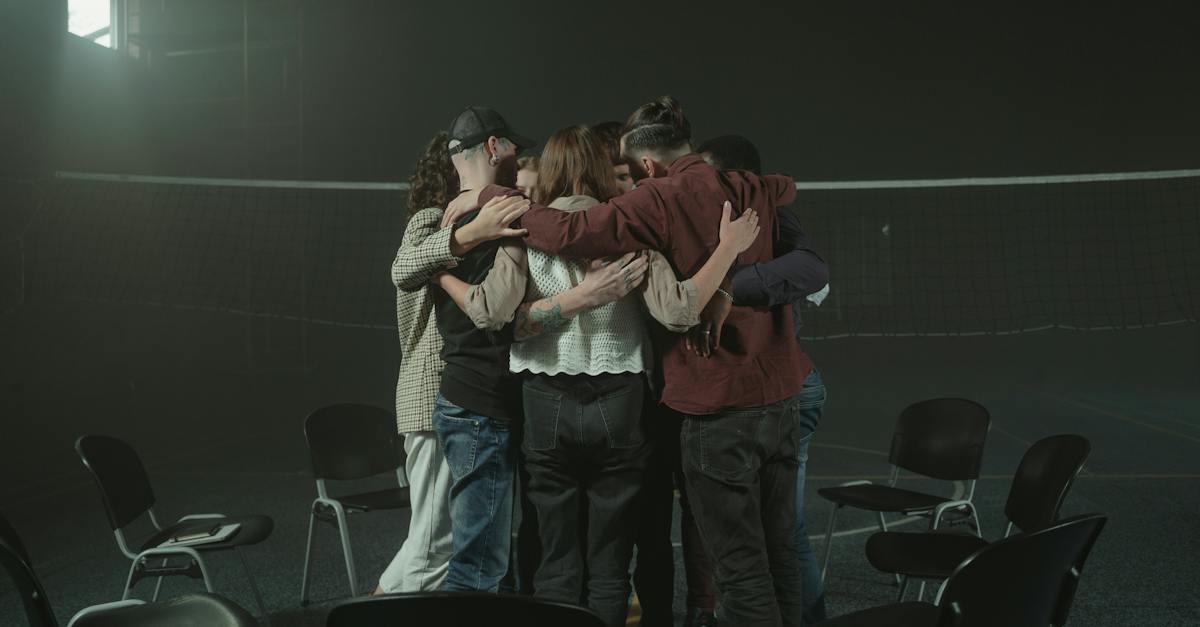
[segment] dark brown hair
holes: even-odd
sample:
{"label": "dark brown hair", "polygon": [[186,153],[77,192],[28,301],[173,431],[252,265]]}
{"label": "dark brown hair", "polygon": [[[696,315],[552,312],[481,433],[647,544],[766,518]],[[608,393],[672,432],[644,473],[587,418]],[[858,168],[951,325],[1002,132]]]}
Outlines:
{"label": "dark brown hair", "polygon": [[538,202],[548,203],[559,197],[582,194],[590,196],[604,202],[617,195],[614,175],[609,155],[596,135],[587,126],[572,126],[557,131],[548,139],[541,155],[538,180],[533,192],[533,199]]}
{"label": "dark brown hair", "polygon": [[691,134],[690,123],[684,114],[680,103],[672,97],[667,95],[640,106],[629,116],[624,127],[625,151],[627,155],[643,152],[651,152],[663,150],[678,150],[690,146]]}
{"label": "dark brown hair", "polygon": [[675,135],[681,140],[691,140],[691,128],[690,123],[684,114],[680,103],[673,96],[665,95],[651,102],[641,105],[628,117],[623,131],[627,133],[640,127],[654,125],[670,125],[675,131]]}
{"label": "dark brown hair", "polygon": [[620,139],[623,127],[622,123],[615,121],[608,121],[595,124],[590,127],[591,131],[595,134],[608,153],[613,166],[627,164],[627,161],[622,158],[620,148]]}
{"label": "dark brown hair", "polygon": [[432,139],[417,162],[409,181],[410,187],[407,199],[407,208],[412,215],[426,208],[434,207],[445,208],[453,194],[458,191],[459,181],[457,172],[451,162],[448,150],[448,133],[439,131]]}
{"label": "dark brown hair", "polygon": [[696,150],[699,154],[708,153],[710,161],[716,169],[737,169],[750,171],[758,175],[762,175],[761,157],[755,145],[748,139],[739,135],[724,135],[704,141]]}

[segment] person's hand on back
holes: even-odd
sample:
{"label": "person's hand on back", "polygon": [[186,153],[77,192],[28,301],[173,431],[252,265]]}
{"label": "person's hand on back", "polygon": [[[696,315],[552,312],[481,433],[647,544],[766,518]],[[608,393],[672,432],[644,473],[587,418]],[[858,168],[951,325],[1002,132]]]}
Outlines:
{"label": "person's hand on back", "polygon": [[[727,287],[718,289],[716,294],[712,296],[700,314],[700,322],[687,333],[684,346],[702,356],[708,356],[719,346],[724,323],[732,308],[732,302]],[[725,201],[719,231],[720,241],[717,254],[732,254],[731,258],[751,247],[762,229],[758,224],[757,212],[752,208],[748,208],[735,220],[731,220],[731,203]]]}
{"label": "person's hand on back", "polygon": [[626,295],[644,280],[649,264],[647,256],[640,253],[628,253],[614,260],[594,260],[589,263],[585,278],[579,285],[589,292],[588,302],[592,306],[599,306],[618,300]]}
{"label": "person's hand on back", "polygon": [[444,213],[441,223],[441,227],[443,228],[456,222],[463,215],[477,208],[479,198],[480,190],[466,190],[459,193],[448,205]]}
{"label": "person's hand on back", "polygon": [[485,205],[474,219],[456,230],[451,239],[451,252],[457,256],[461,256],[478,244],[505,237],[522,237],[527,234],[527,230],[510,228],[511,223],[525,213],[530,208],[530,201],[520,196],[496,197]]}
{"label": "person's hand on back", "polygon": [[758,214],[753,208],[748,208],[735,220],[731,220],[731,205],[727,200],[723,206],[723,210],[719,233],[720,245],[730,246],[738,253],[743,252],[751,246],[758,236],[761,229],[758,225]]}

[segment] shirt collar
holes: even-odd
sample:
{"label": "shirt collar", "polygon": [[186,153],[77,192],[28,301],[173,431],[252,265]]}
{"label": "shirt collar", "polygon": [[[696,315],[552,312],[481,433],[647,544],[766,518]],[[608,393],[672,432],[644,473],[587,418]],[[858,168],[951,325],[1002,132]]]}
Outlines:
{"label": "shirt collar", "polygon": [[668,176],[675,175],[701,164],[708,165],[699,154],[693,153],[684,156],[673,162],[668,168]]}

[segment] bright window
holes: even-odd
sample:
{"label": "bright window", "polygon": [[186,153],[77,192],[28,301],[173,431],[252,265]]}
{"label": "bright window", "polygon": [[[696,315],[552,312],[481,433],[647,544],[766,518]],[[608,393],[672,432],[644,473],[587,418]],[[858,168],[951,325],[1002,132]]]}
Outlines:
{"label": "bright window", "polygon": [[114,48],[113,25],[113,0],[68,0],[68,31],[80,37],[109,48]]}

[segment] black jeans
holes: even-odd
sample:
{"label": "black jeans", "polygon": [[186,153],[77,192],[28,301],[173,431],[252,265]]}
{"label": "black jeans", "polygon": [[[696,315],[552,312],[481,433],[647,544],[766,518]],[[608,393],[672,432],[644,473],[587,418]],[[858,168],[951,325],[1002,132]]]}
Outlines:
{"label": "black jeans", "polygon": [[657,402],[655,398],[648,398],[643,407],[645,429],[651,448],[648,459],[645,479],[638,505],[638,528],[635,539],[636,559],[633,581],[641,607],[640,626],[645,627],[674,627],[675,563],[675,552],[672,542],[673,515],[675,495],[675,472],[679,464],[679,435],[681,416]]}
{"label": "black jeans", "polygon": [[716,583],[721,595],[720,625],[744,627],[801,625],[802,585],[797,559],[792,549],[796,507],[797,453],[802,432],[798,402],[790,398],[767,406],[727,410],[707,416],[686,416],[681,433],[681,452],[687,492],[705,547],[715,567]]}
{"label": "black jeans", "polygon": [[[542,544],[542,560],[534,579],[535,597],[578,604],[583,588],[582,574],[586,565],[588,607],[613,626],[625,625],[630,590],[629,571],[634,533],[637,525],[636,502],[643,482],[648,448],[641,421],[645,382],[640,374],[590,376],[534,376],[524,382],[525,430],[522,446],[530,479],[527,493],[537,512]],[[580,525],[586,525],[586,544],[580,547]],[[586,499],[586,521],[581,521],[580,499]]]}

